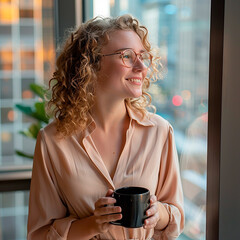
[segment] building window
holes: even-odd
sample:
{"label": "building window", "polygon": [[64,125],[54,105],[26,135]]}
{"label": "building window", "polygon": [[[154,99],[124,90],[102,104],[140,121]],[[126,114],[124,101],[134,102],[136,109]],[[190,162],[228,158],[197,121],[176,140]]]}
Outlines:
{"label": "building window", "polygon": [[[21,135],[19,132],[28,128],[32,124],[34,120],[26,116],[16,109],[16,104],[24,104],[32,106],[38,98],[30,89],[30,83],[47,84],[52,75],[53,69],[55,62],[55,53],[53,23],[53,7],[54,1],[42,0],[35,1],[33,0],[6,0],[0,2],[0,89],[0,135],[1,139],[0,150],[0,176],[5,175],[14,168],[30,169],[32,164],[32,160],[27,158],[22,157],[16,154],[16,149],[29,154],[33,154],[35,146],[35,140]],[[29,191],[12,191],[0,193],[0,239],[26,239],[26,231],[28,200]]]}

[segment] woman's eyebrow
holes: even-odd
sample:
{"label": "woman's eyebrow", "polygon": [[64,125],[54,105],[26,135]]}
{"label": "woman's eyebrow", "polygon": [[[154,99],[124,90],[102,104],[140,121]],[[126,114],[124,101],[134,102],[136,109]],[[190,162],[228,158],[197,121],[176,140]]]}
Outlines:
{"label": "woman's eyebrow", "polygon": [[133,49],[131,48],[123,48],[119,49],[113,52],[119,52],[129,49]]}

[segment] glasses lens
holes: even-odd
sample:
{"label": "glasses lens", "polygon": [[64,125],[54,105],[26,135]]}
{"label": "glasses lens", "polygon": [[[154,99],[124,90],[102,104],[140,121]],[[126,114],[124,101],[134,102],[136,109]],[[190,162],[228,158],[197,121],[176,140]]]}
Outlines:
{"label": "glasses lens", "polygon": [[[130,49],[123,51],[122,57],[124,64],[128,67],[133,67],[133,65],[134,65],[136,61],[136,57],[137,57],[134,51]],[[140,55],[139,57],[143,64],[148,68],[150,67],[152,62],[152,58],[150,54],[148,52],[144,52],[138,55]]]}
{"label": "glasses lens", "polygon": [[135,54],[132,50],[128,49],[130,50],[125,50],[123,53],[122,57],[124,64],[128,67],[132,67],[135,62],[136,56]]}
{"label": "glasses lens", "polygon": [[150,67],[152,62],[151,57],[151,55],[147,52],[145,52],[141,54],[141,59],[145,66],[148,68]]}

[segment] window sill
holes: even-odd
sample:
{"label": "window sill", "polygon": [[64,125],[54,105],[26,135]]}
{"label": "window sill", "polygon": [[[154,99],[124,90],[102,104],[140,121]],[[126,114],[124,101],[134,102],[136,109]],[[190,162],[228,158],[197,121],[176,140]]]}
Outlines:
{"label": "window sill", "polygon": [[0,192],[16,191],[23,190],[28,190],[30,189],[30,185],[32,172],[32,166],[30,165],[26,165],[24,166],[18,166],[4,167],[0,167]]}

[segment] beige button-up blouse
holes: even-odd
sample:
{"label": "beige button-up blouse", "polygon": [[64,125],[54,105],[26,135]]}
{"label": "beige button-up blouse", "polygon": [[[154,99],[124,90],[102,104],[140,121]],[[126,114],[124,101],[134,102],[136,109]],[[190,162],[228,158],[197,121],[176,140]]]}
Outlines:
{"label": "beige button-up blouse", "polygon": [[[183,199],[182,190],[179,172],[178,159],[171,125],[160,116],[150,113],[143,119],[136,113],[129,109],[130,123],[126,136],[126,142],[118,162],[114,177],[111,178],[92,140],[91,135],[95,128],[94,120],[84,131],[65,138],[59,139],[57,135],[54,121],[40,131],[36,144],[31,185],[29,205],[28,230],[28,240],[67,240],[68,232],[72,222],[77,219],[87,217],[93,214],[94,204],[99,198],[104,196],[109,188],[113,189],[128,186],[141,186],[149,189],[151,194],[155,194],[158,200],[164,204],[170,216],[169,225],[162,231],[156,229],[146,230],[142,228],[128,229],[113,225],[107,233],[97,235],[92,239],[136,239],[140,240],[151,239],[176,239],[182,231],[184,224]],[[81,232],[78,237],[81,239]]]}

